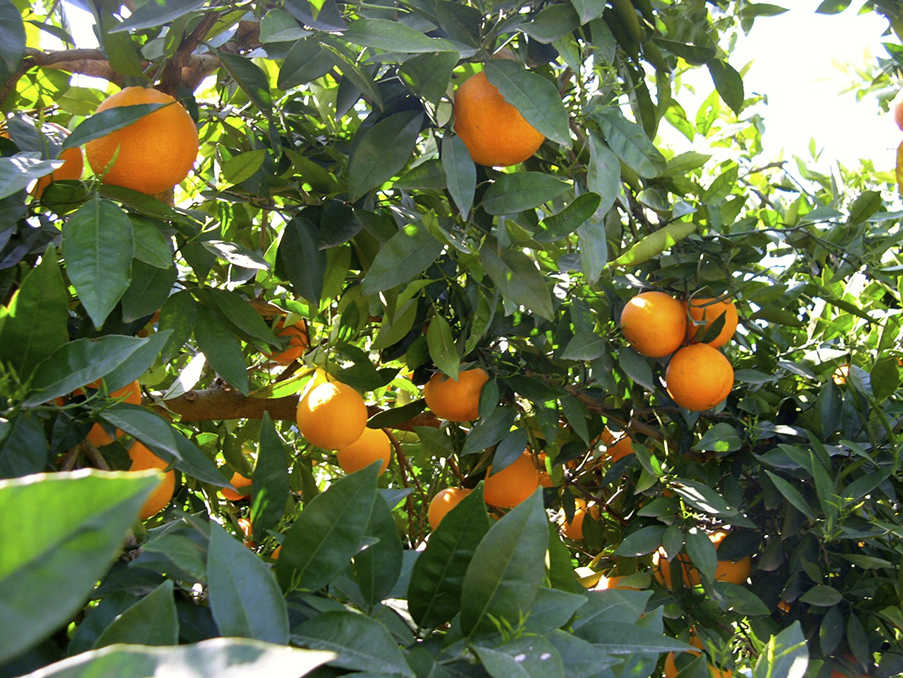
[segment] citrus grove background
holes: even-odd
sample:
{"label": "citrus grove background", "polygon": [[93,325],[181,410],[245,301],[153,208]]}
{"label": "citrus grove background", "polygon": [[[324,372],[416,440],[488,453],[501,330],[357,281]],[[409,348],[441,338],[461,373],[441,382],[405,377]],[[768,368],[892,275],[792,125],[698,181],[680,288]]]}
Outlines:
{"label": "citrus grove background", "polygon": [[[777,160],[761,153],[768,123],[760,92],[748,92],[730,46],[784,10],[773,4],[723,0],[450,1],[229,3],[206,0],[90,3],[99,49],[75,44],[58,3],[0,2],[0,84],[5,115],[0,152],[0,676],[392,676],[398,678],[889,677],[903,674],[900,335],[900,206],[892,157],[824,170],[803,159]],[[849,75],[857,91],[884,93],[873,119],[897,115],[903,17],[895,3],[873,0],[862,7],[889,26],[874,62]],[[841,0],[818,7],[837,21],[858,20]]]}

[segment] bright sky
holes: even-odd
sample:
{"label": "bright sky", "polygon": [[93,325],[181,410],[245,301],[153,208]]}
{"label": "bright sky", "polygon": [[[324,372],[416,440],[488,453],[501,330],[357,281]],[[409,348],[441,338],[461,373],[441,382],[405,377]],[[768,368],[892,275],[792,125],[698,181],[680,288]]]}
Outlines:
{"label": "bright sky", "polygon": [[753,65],[744,77],[745,92],[767,94],[768,106],[760,110],[766,125],[764,140],[767,156],[776,156],[781,148],[787,148],[786,156],[808,157],[809,139],[815,137],[817,148],[824,151],[819,166],[824,171],[833,158],[850,168],[857,167],[859,158],[872,158],[877,169],[892,169],[895,162],[895,150],[903,137],[890,115],[881,112],[876,95],[870,94],[857,103],[855,93],[840,94],[853,80],[838,68],[838,64],[852,64],[855,70],[887,55],[880,43],[896,39],[882,36],[888,22],[876,13],[857,14],[864,0],[857,0],[840,15],[821,15],[814,13],[821,0],[775,0],[775,4],[791,9],[782,15],[757,19],[749,36],[740,40],[729,61],[739,70],[752,60]]}

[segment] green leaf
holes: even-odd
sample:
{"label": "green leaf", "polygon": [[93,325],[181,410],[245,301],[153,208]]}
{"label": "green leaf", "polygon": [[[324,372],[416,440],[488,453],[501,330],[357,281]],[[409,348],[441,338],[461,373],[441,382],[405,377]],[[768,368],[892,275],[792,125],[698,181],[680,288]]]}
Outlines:
{"label": "green leaf", "polygon": [[[479,419],[467,435],[461,455],[465,456],[482,452],[503,439],[511,429],[517,417],[517,410],[511,407],[501,406],[494,409],[488,417]],[[493,472],[501,471],[501,467],[494,467]]]}
{"label": "green leaf", "polygon": [[450,326],[442,315],[436,314],[430,321],[427,333],[427,340],[430,357],[439,369],[450,378],[457,381],[461,359]]}
{"label": "green leaf", "polygon": [[268,78],[262,69],[249,59],[236,55],[219,52],[219,58],[224,68],[256,107],[268,117],[272,114],[272,100]]}
{"label": "green leaf", "polygon": [[168,360],[175,355],[190,337],[194,330],[197,318],[197,310],[198,306],[194,299],[188,291],[180,291],[169,297],[161,309],[158,327],[160,332],[171,331],[172,333],[161,352],[163,360]]}
{"label": "green leaf", "polygon": [[602,16],[606,5],[606,0],[571,0],[572,5],[579,16],[581,25],[585,24]]}
{"label": "green leaf", "polygon": [[149,0],[137,8],[124,22],[109,32],[113,33],[128,31],[135,31],[147,28],[152,28],[173,22],[177,19],[199,10],[206,4],[206,0],[157,0]]}
{"label": "green leaf", "polygon": [[296,589],[318,590],[326,586],[344,571],[353,556],[359,551],[375,499],[379,464],[375,463],[366,468],[343,477],[336,481],[326,490],[307,503],[285,537],[276,567],[277,577],[283,590]]}
{"label": "green leaf", "polygon": [[706,534],[699,529],[693,528],[685,534],[686,544],[686,549],[691,561],[699,570],[704,575],[709,579],[714,578],[718,560],[716,550],[714,545]]}
{"label": "green leaf", "polygon": [[652,591],[615,590],[608,590],[587,592],[588,603],[579,609],[577,618],[573,621],[572,626],[574,633],[580,637],[594,642],[596,624],[604,622],[618,622],[622,624],[634,624],[645,614],[647,604],[653,593]]}
{"label": "green leaf", "polygon": [[327,254],[319,248],[319,230],[317,226],[305,218],[296,216],[286,225],[278,247],[277,256],[281,270],[276,270],[283,279],[288,279],[299,295],[313,304],[318,305],[321,297],[327,265]]}
{"label": "green leaf", "polygon": [[712,426],[691,449],[702,451],[730,452],[740,449],[742,445],[739,435],[736,429],[725,421]]}
{"label": "green leaf", "polygon": [[573,200],[562,210],[556,214],[546,217],[540,224],[541,229],[535,233],[534,238],[537,242],[544,243],[552,242],[562,239],[576,230],[596,213],[601,203],[601,197],[595,193],[584,193]]}
{"label": "green leaf", "polygon": [[279,346],[279,341],[261,315],[254,309],[246,298],[235,292],[219,289],[210,289],[198,294],[199,300],[203,302],[212,302],[212,306],[219,310],[224,317],[236,328],[241,332],[256,341],[274,346]]}
{"label": "green leaf", "polygon": [[415,110],[407,110],[387,116],[365,131],[355,146],[349,159],[348,176],[349,196],[352,202],[356,201],[397,174],[410,160],[423,123],[423,112]]}
{"label": "green leaf", "polygon": [[737,515],[737,510],[729,506],[717,492],[703,483],[686,479],[682,479],[672,485],[673,489],[685,500],[698,509],[712,515],[719,515],[728,517]]}
{"label": "green leaf", "polygon": [[194,644],[162,648],[125,645],[117,645],[95,651],[82,653],[41,669],[37,673],[29,674],[28,678],[94,678],[98,676],[157,678],[226,678],[239,675],[249,678],[260,675],[269,678],[300,678],[333,658],[333,653],[312,651],[236,638],[215,638]]}
{"label": "green leaf", "polygon": [[[301,27],[293,17],[280,9],[270,9],[262,18],[260,24],[260,41],[264,43],[277,43],[300,39],[310,36],[311,32]],[[286,89],[280,85],[280,89]]]}
{"label": "green leaf", "polygon": [[715,59],[706,63],[716,89],[724,102],[735,112],[738,116],[743,108],[744,100],[744,87],[741,75],[727,62]]}
{"label": "green leaf", "polygon": [[216,522],[211,522],[207,566],[208,601],[219,631],[223,636],[251,638],[283,645],[288,643],[289,633],[289,622],[286,601],[270,569],[256,554],[247,548],[238,540],[229,535]]}
{"label": "green leaf", "polygon": [[[140,104],[116,107],[96,113],[85,119],[66,137],[61,146],[60,151],[84,145],[86,142],[106,136],[112,132],[127,127],[142,118],[170,104],[152,103],[154,104]],[[92,168],[95,173],[102,173],[105,169],[104,167]]]}
{"label": "green leaf", "polygon": [[502,257],[498,256],[491,242],[487,242],[481,249],[481,259],[488,275],[505,298],[515,304],[524,306],[528,310],[545,319],[552,320],[555,315],[550,291],[543,276],[532,260],[524,253],[514,250],[507,251]]}
{"label": "green leaf", "polygon": [[495,215],[513,214],[537,207],[560,195],[571,187],[570,183],[552,175],[540,172],[519,172],[510,174],[502,174],[489,188],[483,196],[482,207],[488,214]]}
{"label": "green leaf", "polygon": [[0,83],[7,83],[18,69],[25,55],[26,43],[26,34],[22,16],[18,8],[9,0],[1,0],[0,5]]}
{"label": "green leaf", "polygon": [[529,443],[529,432],[524,428],[516,428],[507,433],[498,444],[494,453],[492,461],[493,470],[497,469],[501,470],[513,463],[522,456]]}
{"label": "green leaf", "polygon": [[158,268],[136,260],[132,264],[132,272],[130,284],[123,295],[121,300],[123,321],[131,322],[150,315],[162,307],[172,290],[177,278],[176,267]]}
{"label": "green leaf", "polygon": [[545,571],[545,558],[549,537],[547,527],[548,521],[543,508],[541,488],[538,488],[530,497],[512,510],[492,526],[478,546],[467,570],[463,584],[460,620],[462,632],[469,637],[498,632],[492,619],[516,626],[520,617],[528,612],[536,599]]}
{"label": "green leaf", "polygon": [[565,673],[563,661],[554,645],[542,636],[528,636],[513,639],[492,649],[485,647],[477,647],[473,649],[482,662],[485,669],[492,678],[565,678]]}
{"label": "green leaf", "polygon": [[628,346],[622,346],[618,351],[618,363],[630,379],[639,384],[654,392],[656,390],[654,380],[648,362],[633,349]]}
{"label": "green leaf", "polygon": [[25,381],[39,364],[68,341],[68,293],[59,266],[55,248],[51,245],[43,255],[41,261],[24,279],[9,305],[7,314],[0,328],[0,359],[15,369],[21,379]]}
{"label": "green leaf", "polygon": [[261,540],[265,535],[267,530],[276,528],[283,516],[291,493],[289,478],[288,459],[285,448],[275,428],[268,412],[265,412],[262,419],[257,461],[252,480],[251,514],[254,534],[256,539]]}
{"label": "green leaf", "polygon": [[804,593],[799,599],[803,603],[820,607],[831,607],[837,605],[843,600],[843,596],[836,588],[826,585],[815,585]]}
{"label": "green leaf", "polygon": [[369,296],[395,287],[409,281],[427,269],[437,258],[444,247],[443,243],[435,239],[421,221],[406,225],[389,239],[380,249],[365,276],[361,286],[362,293]]}
{"label": "green leaf", "polygon": [[148,344],[148,339],[115,335],[109,335],[95,339],[80,339],[64,344],[39,365],[35,371],[32,383],[32,395],[27,398],[22,405],[28,406],[40,404],[71,393],[75,390],[107,375],[127,360],[138,350]]}
{"label": "green leaf", "polygon": [[63,162],[58,160],[42,160],[37,152],[20,153],[12,157],[6,157],[0,158],[0,200],[7,198],[25,189],[31,181],[47,175],[62,166]]}
{"label": "green leaf", "polygon": [[452,52],[438,52],[436,53],[425,53],[406,60],[398,69],[398,73],[406,84],[409,89],[426,101],[436,104],[444,97],[449,85],[453,71],[457,64],[459,56]]}
{"label": "green leaf", "polygon": [[566,674],[570,678],[587,678],[600,675],[600,672],[620,662],[620,660],[612,657],[586,641],[566,631],[556,630],[545,636],[557,650],[562,660]]}
{"label": "green leaf", "polygon": [[523,30],[535,41],[542,44],[549,44],[571,33],[581,25],[580,18],[571,6],[562,3],[547,6],[534,16],[530,22],[525,24]]}
{"label": "green leaf", "polygon": [[450,41],[442,38],[431,38],[403,23],[386,19],[365,18],[350,22],[349,28],[341,37],[354,44],[376,48],[391,52],[418,53],[431,53],[447,51],[457,52],[456,46]]}
{"label": "green leaf", "polygon": [[57,473],[0,481],[0,515],[16,516],[15,521],[0,521],[0,541],[16,547],[0,549],[0,626],[17,632],[0,635],[0,663],[4,663],[39,642],[70,621],[82,607],[97,583],[113,562],[144,501],[163,476],[158,472],[114,473],[87,470],[71,473]]}
{"label": "green leaf", "polygon": [[799,491],[791,483],[767,470],[764,471],[772,481],[778,490],[789,503],[811,520],[815,521],[815,515],[808,503]]}
{"label": "green leaf", "polygon": [[476,185],[476,167],[462,139],[457,136],[447,136],[442,140],[441,149],[441,160],[447,183],[448,190],[461,216],[466,218],[473,205]]}
{"label": "green leaf", "polygon": [[587,169],[587,189],[599,195],[601,199],[597,209],[597,213],[605,214],[611,208],[621,191],[621,169],[618,157],[598,134],[593,130],[589,130],[590,165]]}
{"label": "green leaf", "polygon": [[436,627],[451,620],[459,611],[465,574],[477,547],[489,529],[489,519],[484,502],[481,483],[451,510],[432,533],[425,549],[416,560],[412,572],[407,596],[410,615],[419,626]]}
{"label": "green leaf", "polygon": [[66,261],[66,272],[88,314],[96,327],[100,328],[129,285],[131,277],[131,265],[134,248],[132,225],[127,215],[115,203],[95,197],[69,217],[63,228],[62,253]]}
{"label": "green leaf", "polygon": [[292,641],[315,649],[333,651],[337,657],[329,663],[333,666],[354,670],[415,678],[400,649],[386,627],[371,617],[346,611],[327,611],[319,614],[301,623],[292,633]]}
{"label": "green leaf", "polygon": [[232,184],[239,184],[250,178],[260,170],[266,158],[267,153],[265,149],[257,149],[250,151],[241,153],[231,158],[222,164],[221,172],[223,181]]}
{"label": "green leaf", "polygon": [[550,588],[541,587],[539,591],[535,602],[526,621],[525,629],[526,633],[546,634],[556,629],[563,628],[579,609],[587,603],[586,595]]}
{"label": "green leaf", "polygon": [[122,613],[103,631],[94,644],[95,649],[119,643],[148,646],[169,646],[178,644],[179,634],[179,621],[173,594],[175,585],[171,579],[162,584]]}
{"label": "green leaf", "polygon": [[635,266],[654,258],[691,234],[697,229],[695,223],[676,222],[663,227],[645,236],[640,240],[631,245],[627,250],[611,263],[615,266]]}
{"label": "green leaf", "polygon": [[588,361],[594,360],[602,356],[607,345],[605,341],[593,332],[588,330],[582,330],[576,334],[566,345],[561,355],[561,359],[565,360]]}
{"label": "green leaf", "polygon": [[172,463],[176,469],[202,482],[222,488],[228,484],[214,463],[198,447],[158,414],[147,408],[125,403],[121,403],[104,409],[100,415],[101,419],[129,434],[141,442],[167,463]]}
{"label": "green leaf", "polygon": [[321,77],[329,72],[337,64],[332,52],[321,47],[314,39],[301,39],[294,44],[286,56],[280,69],[277,83],[278,89],[287,90],[296,86],[308,83]]}
{"label": "green leaf", "polygon": [[666,160],[646,135],[641,126],[626,119],[619,112],[603,112],[595,116],[607,143],[610,148],[621,161],[643,178],[654,178],[662,174],[666,168]]}
{"label": "green leaf", "polygon": [[232,333],[219,315],[200,305],[198,309],[198,320],[194,330],[199,349],[203,352],[212,368],[228,383],[239,390],[242,394],[247,395],[250,389],[245,360],[239,341]]}
{"label": "green leaf", "polygon": [[605,223],[601,220],[590,220],[583,224],[577,229],[580,254],[581,269],[587,281],[591,284],[598,282],[608,261],[608,250]]}
{"label": "green leaf", "polygon": [[19,414],[0,427],[0,478],[16,478],[40,472],[46,468],[50,450],[44,431],[43,423],[36,413],[26,411]]}
{"label": "green leaf", "polygon": [[501,59],[491,61],[485,64],[485,72],[489,82],[495,86],[506,102],[516,107],[526,121],[547,138],[570,148],[571,144],[568,115],[556,85],[547,78],[527,70],[517,62]]}
{"label": "green leaf", "polygon": [[605,653],[617,655],[644,653],[655,653],[675,651],[694,651],[693,647],[675,639],[670,638],[653,630],[619,621],[598,621],[590,625],[582,625],[576,635],[591,643]]}
{"label": "green leaf", "polygon": [[372,607],[391,594],[400,576],[403,562],[403,549],[398,526],[390,508],[383,496],[378,496],[374,502],[364,537],[377,540],[354,557],[354,575],[365,601]]}
{"label": "green leaf", "polygon": [[662,543],[666,527],[659,525],[654,525],[641,528],[635,532],[629,534],[623,538],[615,551],[615,555],[629,557],[636,557],[646,555],[656,550]]}
{"label": "green leaf", "polygon": [[163,235],[160,230],[161,227],[149,221],[134,215],[130,215],[134,239],[134,258],[157,268],[167,268],[173,266],[173,255],[170,242]]}
{"label": "green leaf", "polygon": [[809,653],[805,637],[802,632],[799,620],[794,622],[776,635],[771,637],[759,656],[753,671],[753,678],[772,678],[776,676],[786,676],[790,678],[801,678],[807,671],[809,660]]}

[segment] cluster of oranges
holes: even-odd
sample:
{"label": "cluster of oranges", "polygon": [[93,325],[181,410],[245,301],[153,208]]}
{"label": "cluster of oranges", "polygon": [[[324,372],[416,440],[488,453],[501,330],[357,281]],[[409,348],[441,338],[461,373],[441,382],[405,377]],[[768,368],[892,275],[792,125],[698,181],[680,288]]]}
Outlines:
{"label": "cluster of oranges", "polygon": [[[703,411],[713,408],[728,396],[733,386],[733,367],[719,349],[732,338],[738,323],[738,313],[733,301],[707,298],[696,298],[683,302],[661,291],[642,292],[630,299],[624,307],[620,316],[620,325],[625,338],[637,352],[648,357],[661,358],[671,355],[665,375],[668,394],[678,405],[692,411]],[[723,324],[715,337],[709,338],[706,330],[723,316]]]}
{"label": "cluster of oranges", "polygon": [[[187,110],[171,96],[152,88],[128,87],[104,100],[97,108],[97,113],[119,107],[143,104],[164,104],[160,108],[129,125],[85,144],[85,153],[92,169],[105,184],[127,188],[151,195],[163,193],[185,179],[195,162],[199,146],[199,140],[196,125]],[[38,181],[32,192],[38,198],[52,181],[80,179],[85,168],[81,148],[70,148],[61,152],[59,158],[65,163],[52,173]]]}

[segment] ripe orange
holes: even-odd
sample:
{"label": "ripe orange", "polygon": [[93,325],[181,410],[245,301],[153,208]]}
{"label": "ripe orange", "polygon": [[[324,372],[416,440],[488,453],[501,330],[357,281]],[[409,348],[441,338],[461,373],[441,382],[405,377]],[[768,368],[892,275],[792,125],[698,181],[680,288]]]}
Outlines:
{"label": "ripe orange", "polygon": [[[140,405],[142,401],[142,396],[139,382],[136,380],[122,388],[113,391],[109,394],[110,398],[114,398],[133,405]],[[95,423],[87,434],[86,438],[90,443],[96,447],[102,447],[111,444],[114,440],[107,432],[100,423]],[[93,389],[98,389],[101,385],[101,379],[86,385],[86,388]],[[117,429],[115,434],[117,439],[123,435],[122,429]],[[85,392],[81,389],[75,390],[75,395],[79,395]]]}
{"label": "ripe orange", "polygon": [[[175,484],[175,474],[173,470],[165,471],[163,481],[151,494],[145,502],[140,511],[139,518],[144,520],[154,515],[163,509],[172,500]],[[148,449],[145,445],[136,441],[128,451],[129,456],[132,461],[129,471],[138,471],[150,469],[164,469],[169,465]]]}
{"label": "ripe orange", "polygon": [[486,503],[492,506],[502,508],[512,508],[528,498],[539,486],[539,472],[536,467],[532,455],[526,450],[516,461],[494,475],[490,475],[492,470],[491,466],[487,469],[484,487],[484,498]]}
{"label": "ripe orange", "polygon": [[257,545],[253,540],[253,527],[252,520],[247,517],[241,517],[236,521],[243,537],[243,544],[250,549],[254,549]]}
{"label": "ripe orange", "polygon": [[481,70],[458,87],[454,99],[455,130],[467,147],[474,162],[487,166],[508,166],[520,163],[532,156],[542,144],[545,137],[524,119],[519,110],[506,101]]}
{"label": "ripe orange", "polygon": [[281,552],[281,549],[282,545],[280,544],[276,546],[276,547],[272,552],[270,556],[274,560],[278,559]]}
{"label": "ripe orange", "polygon": [[903,130],[903,90],[901,90],[892,101],[890,107],[891,112],[894,118],[894,120],[899,129]]}
{"label": "ripe orange", "polygon": [[[674,652],[670,652],[666,656],[664,664],[664,674],[665,678],[676,678],[678,675],[678,669],[676,665]],[[729,669],[718,669],[714,664],[708,663],[708,673],[711,678],[731,678],[733,671]],[[691,635],[688,642],[694,646],[703,649],[702,643],[697,636]],[[694,651],[687,651],[687,654],[699,656],[702,652]]]}
{"label": "ripe orange", "polygon": [[732,366],[725,356],[718,350],[706,344],[692,344],[679,350],[671,357],[666,370],[665,379],[668,393],[678,405],[692,411],[703,411],[713,408],[730,394],[732,388],[734,375]]}
{"label": "ripe orange", "polygon": [[297,423],[302,436],[315,446],[329,450],[338,450],[349,445],[358,439],[364,431],[368,415],[366,406],[362,397],[355,389],[341,382],[325,382],[312,387],[299,402],[296,413]]}
{"label": "ripe orange", "polygon": [[84,166],[82,152],[80,148],[68,148],[61,152],[58,159],[63,160],[64,164],[49,175],[40,178],[35,185],[31,192],[34,197],[39,198],[48,185],[53,181],[66,180],[77,180],[81,178]]}
{"label": "ripe orange", "polygon": [[[246,487],[250,488],[252,484],[252,480],[243,476],[237,472],[234,471],[229,483],[237,490]],[[246,493],[240,493],[228,488],[221,488],[220,493],[222,496],[231,501],[239,501],[250,497],[251,496],[250,492]]]}
{"label": "ripe orange", "polygon": [[288,342],[287,346],[283,351],[272,354],[265,354],[271,361],[279,363],[290,363],[299,358],[309,346],[309,336],[307,326],[303,319],[288,327],[284,327],[284,320],[280,320],[276,326],[277,331],[276,337],[288,337]]}
{"label": "ripe orange", "polygon": [[615,442],[608,444],[603,456],[614,463],[627,456],[634,453],[631,436],[625,435]]}
{"label": "ripe orange", "polygon": [[[751,556],[746,556],[737,561],[725,560],[718,559],[714,577],[715,581],[726,582],[741,585],[746,583],[751,573]],[[671,590],[672,582],[670,571],[670,564],[664,556],[664,552],[660,550],[653,555],[654,575],[658,582]],[[701,577],[699,571],[691,565],[688,556],[679,553],[675,559],[681,570],[684,582],[688,586],[696,586],[701,584]],[[723,531],[718,531],[708,536],[717,549],[727,534]]]}
{"label": "ripe orange", "polygon": [[93,171],[100,176],[103,183],[127,188],[151,195],[166,191],[183,180],[191,169],[197,157],[199,143],[196,125],[184,107],[169,95],[151,88],[129,87],[109,97],[97,107],[97,112],[123,106],[155,103],[172,104],[143,117],[132,124],[86,144],[86,154]]}
{"label": "ripe orange", "polygon": [[563,509],[559,512],[558,523],[564,536],[577,541],[583,540],[583,527],[585,519],[588,514],[597,519],[599,515],[599,507],[594,505],[587,508],[586,500],[580,499],[575,499],[576,506],[572,520],[568,523]]}
{"label": "ripe orange", "polygon": [[625,338],[637,352],[648,357],[658,358],[666,356],[675,351],[685,339],[687,322],[685,310],[680,302],[664,292],[651,291],[638,294],[628,301],[620,314],[620,325]]}
{"label": "ripe orange", "polygon": [[432,530],[436,529],[446,514],[450,511],[468,495],[472,492],[470,489],[455,487],[450,488],[446,488],[437,493],[430,502],[428,507],[427,516],[428,521]]}
{"label": "ripe orange", "polygon": [[386,470],[391,456],[391,443],[385,432],[381,429],[365,428],[357,440],[337,452],[337,462],[344,472],[352,473],[368,466],[377,460],[381,460],[380,475]]}
{"label": "ripe orange", "polygon": [[731,339],[735,332],[738,324],[738,313],[734,302],[729,299],[718,301],[708,298],[694,298],[687,303],[690,316],[693,320],[702,324],[687,323],[687,341],[694,343],[694,337],[704,335],[708,326],[716,321],[720,316],[724,315],[724,323],[720,332],[713,340],[706,342],[715,349],[724,345]]}
{"label": "ripe orange", "polygon": [[554,482],[546,468],[546,457],[545,453],[540,453],[537,455],[536,462],[537,468],[539,472],[539,483],[541,487],[546,488],[555,487]]}
{"label": "ripe orange", "polygon": [[439,372],[432,376],[424,388],[424,396],[427,406],[437,417],[455,422],[471,421],[479,417],[479,402],[483,386],[489,380],[489,376],[481,367],[460,372],[456,381]]}

